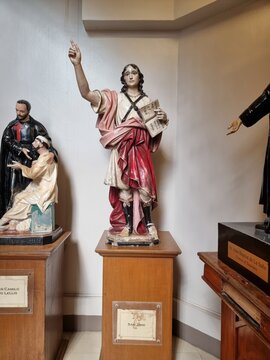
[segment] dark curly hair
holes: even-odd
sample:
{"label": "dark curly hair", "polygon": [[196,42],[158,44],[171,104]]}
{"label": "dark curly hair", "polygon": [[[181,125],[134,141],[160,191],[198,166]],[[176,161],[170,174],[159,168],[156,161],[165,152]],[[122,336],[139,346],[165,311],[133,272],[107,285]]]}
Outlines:
{"label": "dark curly hair", "polygon": [[126,93],[128,89],[128,87],[124,79],[124,76],[127,69],[130,66],[136,70],[138,71],[139,77],[138,91],[139,91],[141,95],[145,95],[144,91],[143,90],[144,76],[141,72],[139,68],[136,64],[127,64],[124,68],[122,72],[120,80],[123,85],[121,92]]}

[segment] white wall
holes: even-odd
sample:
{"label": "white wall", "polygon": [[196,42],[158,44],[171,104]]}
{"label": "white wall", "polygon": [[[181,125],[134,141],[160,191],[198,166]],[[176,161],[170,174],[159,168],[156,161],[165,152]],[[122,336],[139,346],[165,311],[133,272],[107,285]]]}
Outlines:
{"label": "white wall", "polygon": [[154,160],[157,175],[160,205],[154,216],[160,229],[170,231],[183,250],[175,265],[175,316],[180,320],[214,337],[219,338],[219,300],[201,280],[202,266],[196,255],[197,251],[217,250],[217,221],[249,221],[261,218],[261,210],[257,204],[266,139],[267,125],[265,121],[248,130],[243,128],[238,135],[228,137],[224,135],[227,122],[241,111],[263,88],[269,80],[269,20],[269,6],[266,1],[259,1],[179,33],[86,33],[82,25],[80,0],[9,0],[0,0],[1,46],[0,61],[1,65],[0,132],[15,115],[15,103],[18,98],[26,98],[32,102],[32,115],[46,126],[60,155],[60,168],[59,177],[60,201],[57,210],[57,222],[73,234],[66,248],[65,281],[65,314],[101,315],[102,259],[94,251],[102,232],[109,227],[108,189],[103,183],[109,154],[100,145],[98,132],[95,128],[96,117],[78,92],[72,67],[67,56],[70,38],[80,43],[86,73],[93,88],[105,88],[120,89],[119,77],[124,65],[130,62],[138,63],[145,76],[145,90],[153,99],[157,97],[170,118],[170,126],[164,134],[162,145]]}

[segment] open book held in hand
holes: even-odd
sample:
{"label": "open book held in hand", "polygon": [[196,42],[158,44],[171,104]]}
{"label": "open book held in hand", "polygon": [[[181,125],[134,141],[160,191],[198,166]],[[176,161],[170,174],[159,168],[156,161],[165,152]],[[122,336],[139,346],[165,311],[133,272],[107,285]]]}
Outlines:
{"label": "open book held in hand", "polygon": [[160,133],[167,128],[167,123],[160,121],[157,117],[155,110],[156,110],[160,107],[158,99],[148,104],[139,109],[143,120],[152,138],[153,137],[154,137]]}

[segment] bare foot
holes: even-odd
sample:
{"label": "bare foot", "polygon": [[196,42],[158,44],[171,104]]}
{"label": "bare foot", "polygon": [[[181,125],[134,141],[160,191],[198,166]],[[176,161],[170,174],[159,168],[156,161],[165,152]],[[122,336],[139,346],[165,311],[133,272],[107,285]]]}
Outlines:
{"label": "bare foot", "polygon": [[12,231],[16,231],[16,225],[19,223],[16,221],[11,221],[8,226],[8,230]]}

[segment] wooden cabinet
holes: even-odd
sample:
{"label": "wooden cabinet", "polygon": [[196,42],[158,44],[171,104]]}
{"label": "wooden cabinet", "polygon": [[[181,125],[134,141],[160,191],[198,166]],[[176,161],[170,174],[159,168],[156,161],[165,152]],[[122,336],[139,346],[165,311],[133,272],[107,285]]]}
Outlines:
{"label": "wooden cabinet", "polygon": [[264,292],[248,281],[242,276],[219,260],[216,252],[206,252],[197,254],[204,263],[204,273],[202,278],[217,294],[221,299],[221,360],[270,360],[270,298]]}
{"label": "wooden cabinet", "polygon": [[14,277],[28,277],[27,292],[28,296],[27,307],[17,308],[5,306],[0,306],[0,359],[11,360],[55,360],[57,352],[61,342],[63,329],[62,328],[62,286],[64,243],[70,233],[65,232],[52,244],[40,246],[38,245],[28,246],[20,245],[4,245],[0,246],[0,274],[2,281],[5,281],[5,276]]}
{"label": "wooden cabinet", "polygon": [[[114,246],[106,244],[106,233],[104,233],[95,251],[103,257],[103,290],[102,325],[102,341],[101,360],[136,360],[140,359],[155,360],[168,360],[172,359],[172,309],[173,287],[173,259],[181,252],[179,248],[172,237],[169,232],[161,231],[159,234],[160,241],[159,245],[143,247],[125,246]],[[114,336],[114,327],[116,327],[113,304],[124,304],[123,309],[128,307],[152,309],[156,303],[159,308],[160,315],[157,319],[157,341],[141,342],[131,340],[129,341],[115,341]]]}

